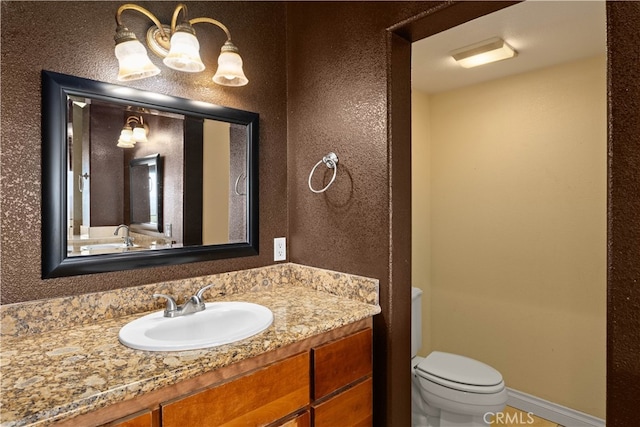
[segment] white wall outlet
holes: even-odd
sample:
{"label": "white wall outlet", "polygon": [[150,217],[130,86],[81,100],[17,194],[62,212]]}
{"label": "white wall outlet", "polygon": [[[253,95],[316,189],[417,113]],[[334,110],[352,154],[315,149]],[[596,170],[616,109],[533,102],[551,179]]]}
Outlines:
{"label": "white wall outlet", "polygon": [[274,261],[282,261],[286,260],[286,240],[285,236],[280,238],[274,238]]}
{"label": "white wall outlet", "polygon": [[164,236],[168,238],[171,238],[172,236],[172,224],[170,223],[166,223],[165,225],[164,232]]}

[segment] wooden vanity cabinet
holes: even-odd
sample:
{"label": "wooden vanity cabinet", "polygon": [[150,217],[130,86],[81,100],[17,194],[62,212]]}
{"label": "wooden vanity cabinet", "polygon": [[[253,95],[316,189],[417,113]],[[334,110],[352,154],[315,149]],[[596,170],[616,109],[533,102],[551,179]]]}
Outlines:
{"label": "wooden vanity cabinet", "polygon": [[372,330],[369,328],[346,337],[328,343],[312,349],[313,383],[312,423],[314,427],[357,426],[370,426],[372,422]]}
{"label": "wooden vanity cabinet", "polygon": [[[254,426],[269,425],[276,427],[328,427],[371,426],[372,419],[372,330],[369,328],[348,336],[314,347],[310,350],[224,384],[161,405],[162,427],[181,427],[187,425],[218,426],[232,426],[239,425]],[[290,414],[307,408],[311,409],[291,418]]]}
{"label": "wooden vanity cabinet", "polygon": [[202,375],[81,416],[59,422],[61,426],[89,425],[127,427],[166,427],[205,426],[227,427],[238,426],[295,427],[355,427],[372,425],[372,336],[371,319],[366,319],[286,347]]}
{"label": "wooden vanity cabinet", "polygon": [[309,353],[305,352],[291,357],[239,378],[183,398],[161,405],[162,427],[207,426],[228,426],[241,425],[256,426],[269,424],[309,405]]}

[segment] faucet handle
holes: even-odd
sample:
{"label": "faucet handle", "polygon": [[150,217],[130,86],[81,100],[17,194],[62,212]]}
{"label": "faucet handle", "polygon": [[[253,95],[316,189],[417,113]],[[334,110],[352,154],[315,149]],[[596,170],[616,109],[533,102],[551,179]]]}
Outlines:
{"label": "faucet handle", "polygon": [[199,301],[202,301],[202,299],[204,292],[215,285],[215,284],[212,283],[198,290],[195,296]]}
{"label": "faucet handle", "polygon": [[154,299],[155,298],[165,298],[167,302],[166,305],[165,311],[165,315],[169,313],[177,311],[177,305],[174,299],[170,296],[163,294],[153,294]]}

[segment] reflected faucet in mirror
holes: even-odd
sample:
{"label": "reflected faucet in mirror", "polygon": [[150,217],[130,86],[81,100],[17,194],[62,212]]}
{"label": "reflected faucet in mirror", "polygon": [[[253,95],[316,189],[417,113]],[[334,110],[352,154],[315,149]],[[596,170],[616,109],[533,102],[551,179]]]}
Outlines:
{"label": "reflected faucet in mirror", "polygon": [[132,247],[133,245],[133,239],[130,235],[130,231],[128,226],[124,224],[119,224],[121,225],[117,226],[114,232],[114,236],[117,236],[120,229],[123,228],[125,229],[123,238],[125,247]]}

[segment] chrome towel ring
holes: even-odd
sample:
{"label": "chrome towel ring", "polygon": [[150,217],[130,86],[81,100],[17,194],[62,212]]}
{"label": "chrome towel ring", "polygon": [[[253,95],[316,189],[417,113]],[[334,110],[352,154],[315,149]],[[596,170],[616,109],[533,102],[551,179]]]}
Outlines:
{"label": "chrome towel ring", "polygon": [[[320,160],[313,168],[310,173],[308,180],[309,189],[315,193],[320,193],[324,192],[331,186],[334,181],[336,177],[337,171],[338,158],[336,154],[332,152],[330,152]],[[312,187],[311,180],[314,173],[317,167],[323,162],[329,169],[333,169],[333,175],[329,183],[325,187],[320,190],[316,190]]]}
{"label": "chrome towel ring", "polygon": [[85,172],[83,175],[78,175],[78,191],[82,193],[84,189],[84,184],[83,177],[86,181],[90,176],[89,174]]}
{"label": "chrome towel ring", "polygon": [[[246,191],[244,192],[240,191],[238,186],[241,179],[245,179],[246,180],[246,173],[244,172],[242,172],[238,177],[235,182],[234,189],[234,193],[239,196],[246,195]],[[246,182],[245,183],[245,188],[246,186]]]}

